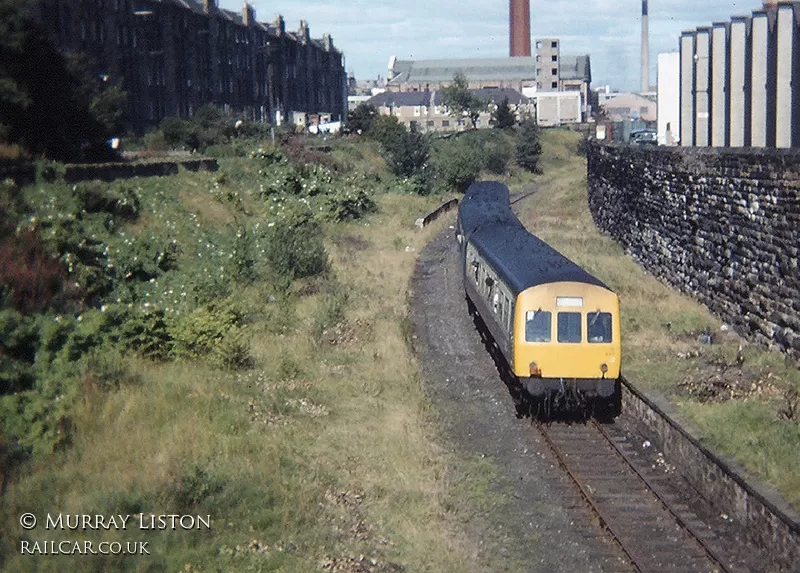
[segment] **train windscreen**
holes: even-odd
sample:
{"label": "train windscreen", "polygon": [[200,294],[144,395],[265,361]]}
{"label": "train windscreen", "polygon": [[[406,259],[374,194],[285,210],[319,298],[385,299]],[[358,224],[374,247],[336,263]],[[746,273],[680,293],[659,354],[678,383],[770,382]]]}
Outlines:
{"label": "train windscreen", "polygon": [[548,311],[529,311],[526,313],[525,334],[525,338],[526,342],[551,342],[551,313]]}
{"label": "train windscreen", "polygon": [[587,312],[587,329],[588,341],[591,343],[612,343],[612,317],[610,312]]}

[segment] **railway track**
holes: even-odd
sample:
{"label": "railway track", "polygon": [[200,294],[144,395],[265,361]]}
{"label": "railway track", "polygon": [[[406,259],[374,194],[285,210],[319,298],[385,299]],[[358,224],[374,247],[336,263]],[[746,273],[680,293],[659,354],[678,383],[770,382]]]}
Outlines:
{"label": "railway track", "polygon": [[[613,573],[633,571],[665,573],[678,572],[759,573],[796,572],[800,549],[800,519],[757,487],[747,483],[725,461],[715,458],[659,408],[625,381],[623,392],[623,414],[614,424],[599,425],[592,422],[536,424],[537,455],[551,467],[561,466],[556,479],[540,466],[534,473],[518,467],[510,456],[502,461],[539,484],[534,491],[522,489],[517,498],[535,502],[539,491],[555,498],[561,495],[565,510],[574,511],[575,527],[570,523],[570,538],[561,526],[555,538],[574,539],[575,534],[583,536],[590,547],[589,570]],[[436,256],[427,261],[427,271],[416,279],[436,301],[446,292],[441,312],[443,317],[455,306],[462,303],[463,292],[459,279],[452,245],[436,245]],[[450,340],[460,323],[455,318],[441,318],[425,336],[428,344],[445,358],[443,370],[447,375],[454,360],[470,362],[469,353]],[[517,385],[505,375],[504,360],[500,360],[480,324],[472,318],[512,398],[518,419],[527,416],[532,410]],[[464,408],[465,386],[478,396],[493,392],[468,377],[452,387],[446,377],[443,392]],[[561,558],[550,563],[551,571],[577,571],[576,564]],[[513,208],[539,190],[535,186],[512,196]],[[433,313],[429,303],[420,303],[419,321],[427,323]],[[488,430],[479,424],[480,432],[468,432],[470,443]],[[481,441],[481,454],[491,447],[489,442]],[[652,446],[644,448],[643,443],[652,440]]]}
{"label": "railway track", "polygon": [[646,476],[631,460],[633,445],[623,437],[611,437],[598,422],[590,421],[574,423],[555,423],[535,422],[535,426],[562,468],[569,476],[592,512],[637,570],[643,573],[737,573],[750,570],[727,562],[717,552],[713,545],[716,534],[702,522],[692,518],[689,507],[660,496],[653,477]]}

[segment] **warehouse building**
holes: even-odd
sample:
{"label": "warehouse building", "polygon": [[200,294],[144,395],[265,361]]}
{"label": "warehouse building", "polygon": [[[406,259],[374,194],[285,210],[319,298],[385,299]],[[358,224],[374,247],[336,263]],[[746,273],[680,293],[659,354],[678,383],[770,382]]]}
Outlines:
{"label": "warehouse building", "polygon": [[84,54],[88,58],[93,72],[106,81],[121,85],[128,94],[130,128],[140,133],[169,116],[189,117],[201,106],[211,103],[249,120],[281,123],[299,117],[341,119],[346,110],[346,85],[343,54],[335,48],[329,34],[314,40],[305,20],[297,31],[287,30],[282,16],[270,24],[257,21],[255,10],[245,2],[241,13],[220,9],[215,0],[112,0],[102,2],[75,0],[38,0],[38,17],[55,45],[63,52]]}
{"label": "warehouse building", "polygon": [[[436,91],[451,84],[456,73],[461,73],[467,78],[469,89],[512,89],[534,100],[543,92],[579,92],[579,121],[586,121],[592,112],[589,100],[591,77],[590,55],[572,56],[560,56],[560,42],[555,38],[536,40],[536,52],[534,56],[522,56],[503,58],[446,59],[430,60],[400,60],[393,56],[389,62],[389,74],[386,89],[393,92]],[[573,97],[569,97],[570,109]],[[548,101],[559,101],[550,97]]]}

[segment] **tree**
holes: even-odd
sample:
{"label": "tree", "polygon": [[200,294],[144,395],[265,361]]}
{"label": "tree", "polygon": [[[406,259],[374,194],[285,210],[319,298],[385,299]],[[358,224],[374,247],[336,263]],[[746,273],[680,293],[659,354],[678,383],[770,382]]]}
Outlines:
{"label": "tree", "polygon": [[469,90],[466,76],[461,72],[457,72],[454,76],[452,84],[442,89],[442,104],[448,108],[450,114],[456,118],[467,117],[471,124],[472,129],[476,128],[478,119],[481,112],[488,110],[488,102],[480,98]]}
{"label": "tree", "polygon": [[395,140],[399,138],[406,129],[395,116],[389,116],[381,115],[375,119],[368,133],[368,135],[380,143],[385,147]]}
{"label": "tree", "polygon": [[97,159],[110,154],[105,142],[108,136],[106,129],[90,110],[91,99],[86,97],[87,90],[83,78],[70,69],[66,60],[48,40],[45,33],[37,26],[31,12],[35,4],[24,0],[0,0],[0,127],[9,142],[21,144],[34,153],[42,153],[54,159],[72,160],[87,158]]}
{"label": "tree", "polygon": [[492,113],[492,117],[490,121],[492,126],[498,129],[505,129],[513,127],[517,122],[516,117],[510,106],[508,97],[504,97],[500,104],[498,104],[496,108]]}
{"label": "tree", "polygon": [[347,124],[348,131],[352,133],[368,133],[371,129],[378,115],[378,110],[372,105],[363,101],[353,110],[348,113]]}
{"label": "tree", "polygon": [[402,177],[412,177],[419,174],[427,164],[430,154],[429,144],[425,136],[413,125],[410,130],[403,129],[392,139],[382,143],[390,169],[396,175]]}
{"label": "tree", "polygon": [[516,152],[516,161],[519,166],[528,171],[535,173],[541,173],[539,163],[542,150],[539,138],[539,128],[536,122],[531,119],[527,119],[521,125],[517,135]]}

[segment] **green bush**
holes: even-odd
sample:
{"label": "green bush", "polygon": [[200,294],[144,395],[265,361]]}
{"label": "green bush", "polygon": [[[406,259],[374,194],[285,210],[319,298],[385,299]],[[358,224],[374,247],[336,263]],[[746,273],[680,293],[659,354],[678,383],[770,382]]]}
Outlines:
{"label": "green bush", "polygon": [[482,158],[479,150],[465,138],[458,138],[454,140],[442,142],[434,156],[433,167],[438,184],[446,191],[454,190],[463,193],[479,176],[482,166]]}
{"label": "green bush", "polygon": [[237,368],[245,366],[251,362],[248,346],[243,336],[243,314],[230,300],[219,303],[205,305],[184,316],[179,316],[171,326],[170,332],[174,341],[172,351],[175,356],[190,358],[206,358],[214,365],[223,368]]}
{"label": "green bush", "polygon": [[540,131],[538,126],[534,120],[527,119],[520,127],[518,131],[517,137],[515,158],[518,165],[528,171],[535,173],[540,173],[541,171],[539,163],[542,151],[540,140]]}
{"label": "green bush", "polygon": [[269,224],[266,236],[265,256],[274,273],[294,279],[312,276],[325,272],[328,267],[328,258],[323,244],[322,229],[309,209],[300,202],[284,208]]}
{"label": "green bush", "polygon": [[134,189],[126,185],[121,185],[116,188],[110,188],[105,184],[99,181],[77,184],[72,187],[73,196],[77,199],[79,207],[88,213],[107,213],[125,220],[134,220],[138,218],[141,207],[138,192]]}
{"label": "green bush", "polygon": [[340,189],[330,194],[325,197],[325,206],[326,216],[333,221],[340,222],[361,219],[365,214],[376,211],[377,207],[374,201],[366,191],[362,188],[354,187],[344,189]]}

